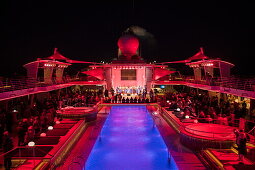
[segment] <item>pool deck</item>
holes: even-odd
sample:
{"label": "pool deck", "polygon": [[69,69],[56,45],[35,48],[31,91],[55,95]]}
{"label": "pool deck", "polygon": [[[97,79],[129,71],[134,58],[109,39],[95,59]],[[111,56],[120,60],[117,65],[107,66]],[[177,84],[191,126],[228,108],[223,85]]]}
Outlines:
{"label": "pool deck", "polygon": [[107,117],[110,110],[110,108],[106,106],[105,105],[98,113],[97,119],[96,123],[88,127],[85,132],[81,137],[79,141],[77,142],[72,150],[66,158],[63,165],[62,165],[55,170],[63,170],[68,169],[77,170],[81,170],[84,166],[87,159],[96,141],[97,137],[101,131],[101,129]]}
{"label": "pool deck", "polygon": [[[206,169],[206,168],[201,161],[196,155],[193,151],[182,145],[180,141],[180,135],[165,121],[162,116],[158,114],[157,116],[161,118],[159,119],[162,121],[155,121],[156,124],[160,133],[164,140],[169,150],[179,169],[180,170],[194,170],[192,169],[201,170]],[[149,108],[148,107],[149,111],[153,112],[153,107]]]}
{"label": "pool deck", "polygon": [[[102,108],[100,112],[99,111],[97,123],[88,128],[84,134],[82,135],[80,139],[72,150],[62,166],[57,168],[59,170],[71,168],[69,169],[75,169],[79,170],[83,167],[96,141],[97,136],[100,132],[103,125],[108,115],[109,109]],[[182,145],[179,140],[180,140],[179,134],[171,127],[166,123],[162,117],[161,119],[161,123],[156,121],[156,124],[160,133],[164,139],[166,144],[169,149],[170,153],[175,161],[177,165],[180,170],[202,169],[206,169],[205,167],[195,154],[189,149]],[[86,143],[86,145],[83,144]],[[150,107],[149,110],[150,111]]]}

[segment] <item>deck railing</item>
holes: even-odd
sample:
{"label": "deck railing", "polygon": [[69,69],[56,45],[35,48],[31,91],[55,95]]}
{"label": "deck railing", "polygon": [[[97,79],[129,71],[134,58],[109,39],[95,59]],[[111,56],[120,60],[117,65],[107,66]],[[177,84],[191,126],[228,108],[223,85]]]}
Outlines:
{"label": "deck railing", "polygon": [[39,87],[43,87],[60,84],[64,84],[69,82],[78,81],[79,81],[79,78],[73,77],[66,77],[61,80],[62,81],[58,81],[55,79],[51,79],[53,80],[47,83],[46,83],[41,79],[43,78],[34,79],[36,78],[25,77],[27,78],[9,79],[7,78],[3,80],[0,80],[0,93],[11,91],[26,89]]}
{"label": "deck railing", "polygon": [[[202,80],[195,80],[194,77],[190,76],[183,76],[182,74],[182,76],[167,78],[160,79],[160,81],[181,81],[190,83],[207,85],[212,86],[220,86],[220,87],[236,89],[248,91],[255,91],[255,78],[245,78],[235,77],[223,78],[217,77],[208,79],[203,77]],[[73,77],[64,77],[61,81],[57,81],[57,80],[53,78],[50,82],[46,83],[40,78],[36,79],[32,78],[6,79],[0,80],[0,93],[17,90],[32,88],[39,87],[43,87],[53,85],[62,84],[75,81],[91,81],[89,80],[97,81],[94,79],[89,78]]]}
{"label": "deck railing", "polygon": [[208,78],[202,77],[202,79],[200,80],[196,80],[195,81],[194,76],[187,76],[181,75],[183,76],[175,77],[170,77],[172,78],[166,77],[158,81],[181,81],[190,83],[207,85],[212,86],[218,86],[228,88],[243,90],[248,91],[255,91],[255,78],[251,78],[233,77],[225,77],[221,78],[221,77]]}

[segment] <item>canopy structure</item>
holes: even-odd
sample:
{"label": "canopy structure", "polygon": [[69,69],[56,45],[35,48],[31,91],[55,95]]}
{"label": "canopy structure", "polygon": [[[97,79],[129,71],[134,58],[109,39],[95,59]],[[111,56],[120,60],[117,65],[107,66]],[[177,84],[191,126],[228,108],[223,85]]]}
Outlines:
{"label": "canopy structure", "polygon": [[52,55],[48,57],[46,57],[46,59],[57,60],[69,60],[69,59],[65,57],[58,52],[57,48],[54,48],[54,52],[53,55]]}
{"label": "canopy structure", "polygon": [[100,63],[92,62],[80,61],[76,60],[72,60],[64,56],[59,53],[57,48],[54,48],[54,54],[48,57],[46,57],[46,59],[55,60],[64,60],[68,63],[72,63],[70,64],[77,63],[92,64],[102,64]]}
{"label": "canopy structure", "polygon": [[177,61],[167,62],[160,63],[160,64],[164,64],[179,63],[188,63],[194,60],[201,60],[208,59],[208,57],[204,55],[203,48],[201,47],[199,52],[198,52],[194,55],[193,56],[188,58],[189,59]]}
{"label": "canopy structure", "polygon": [[98,78],[99,80],[103,80],[104,78],[104,72],[103,68],[95,68],[97,69],[93,69],[88,71],[84,71],[81,73],[85,74]]}
{"label": "canopy structure", "polygon": [[160,68],[155,68],[154,71],[154,79],[156,80],[162,77],[170,74],[175,73],[175,71],[172,71]]}

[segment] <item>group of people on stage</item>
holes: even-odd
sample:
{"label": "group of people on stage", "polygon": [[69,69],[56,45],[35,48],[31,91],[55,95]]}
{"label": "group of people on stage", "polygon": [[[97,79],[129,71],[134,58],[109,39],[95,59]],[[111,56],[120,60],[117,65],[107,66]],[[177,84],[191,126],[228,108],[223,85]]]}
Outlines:
{"label": "group of people on stage", "polygon": [[116,87],[115,92],[121,94],[125,93],[126,94],[141,94],[146,92],[146,88],[142,88],[141,86],[135,87],[118,87],[120,86]]}
{"label": "group of people on stage", "polygon": [[151,103],[156,101],[152,98],[150,98],[150,99],[146,97],[147,98],[139,97],[123,97],[120,95],[116,95],[111,98],[107,97],[103,99],[105,100],[102,102],[107,103]]}

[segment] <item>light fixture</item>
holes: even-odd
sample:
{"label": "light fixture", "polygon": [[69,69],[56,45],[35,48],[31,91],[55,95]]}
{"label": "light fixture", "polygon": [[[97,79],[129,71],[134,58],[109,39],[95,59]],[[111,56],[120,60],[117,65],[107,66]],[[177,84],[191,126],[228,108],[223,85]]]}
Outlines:
{"label": "light fixture", "polygon": [[46,135],[46,133],[41,133],[40,135],[41,137],[45,137]]}
{"label": "light fixture", "polygon": [[48,129],[49,130],[53,130],[53,126],[49,126]]}
{"label": "light fixture", "polygon": [[180,111],[180,108],[175,109],[178,111]]}
{"label": "light fixture", "polygon": [[29,148],[30,147],[31,147],[35,146],[35,142],[31,141],[28,143]]}
{"label": "light fixture", "polygon": [[186,119],[190,118],[187,114],[185,117]]}

